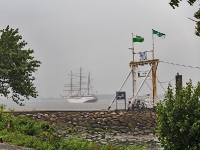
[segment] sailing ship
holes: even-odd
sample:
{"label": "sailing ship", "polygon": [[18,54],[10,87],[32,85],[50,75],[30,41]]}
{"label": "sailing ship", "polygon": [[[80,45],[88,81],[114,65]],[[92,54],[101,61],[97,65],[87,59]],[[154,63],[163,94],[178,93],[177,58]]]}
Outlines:
{"label": "sailing ship", "polygon": [[[80,68],[80,72],[79,75],[73,74],[71,70],[71,74],[69,74],[70,78],[70,84],[66,84],[64,87],[70,88],[65,90],[63,90],[69,92],[67,96],[62,96],[62,95],[60,96],[64,98],[70,103],[92,103],[97,101],[99,99],[93,94],[92,93],[92,89],[90,76],[90,72],[89,71],[88,78],[87,82],[83,82],[83,78],[85,78],[86,77],[82,76],[82,68]],[[74,82],[74,79],[77,79],[78,77],[79,81],[80,82]]]}

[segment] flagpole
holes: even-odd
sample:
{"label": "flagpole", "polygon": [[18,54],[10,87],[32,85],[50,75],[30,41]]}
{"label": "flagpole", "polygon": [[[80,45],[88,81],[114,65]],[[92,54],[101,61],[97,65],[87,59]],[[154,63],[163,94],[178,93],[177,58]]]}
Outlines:
{"label": "flagpole", "polygon": [[[135,71],[135,66],[132,66],[132,83],[133,81],[132,86],[133,90],[132,88],[133,92],[133,97],[135,95],[136,85],[136,81],[135,76],[136,78]],[[134,51],[134,47],[133,36],[134,35],[132,32],[132,48],[133,60],[134,63],[134,53],[135,55]]]}
{"label": "flagpole", "polygon": [[152,31],[152,42],[153,46],[152,55],[152,61],[154,58],[154,43],[153,32],[153,28]]}
{"label": "flagpole", "polygon": [[133,36],[133,32],[132,34],[132,49],[133,59],[133,63],[134,61],[134,47]]}
{"label": "flagpole", "polygon": [[[152,81],[153,95],[153,107],[156,107],[157,103],[156,105],[157,101],[156,103],[157,99],[156,101],[157,96],[157,92],[156,81],[156,70],[157,66],[155,61],[154,63],[152,63]],[[154,42],[153,29],[152,30],[152,41],[153,45],[152,56],[152,62],[154,60]]]}

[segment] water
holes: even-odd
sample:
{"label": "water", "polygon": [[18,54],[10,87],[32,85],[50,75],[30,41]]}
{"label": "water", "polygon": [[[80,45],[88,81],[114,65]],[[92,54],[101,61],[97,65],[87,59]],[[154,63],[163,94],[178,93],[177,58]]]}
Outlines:
{"label": "water", "polygon": [[[60,98],[41,98],[26,100],[23,102],[22,100],[22,103],[26,106],[20,106],[10,99],[0,100],[0,104],[4,104],[6,105],[6,109],[12,109],[21,111],[25,110],[28,111],[37,110],[37,111],[41,110],[45,110],[50,111],[48,110],[55,111],[72,111],[91,110],[107,110],[109,106],[115,95],[109,94],[105,95],[97,95],[98,97],[98,101],[94,103],[70,103],[65,100],[66,99]],[[125,108],[125,104],[124,100],[118,100],[117,103],[117,108],[119,109],[123,109]],[[112,110],[116,109],[116,103],[114,102],[111,107],[111,111]]]}
{"label": "water", "polygon": [[[31,98],[30,100],[26,100],[23,102],[22,103],[26,106],[20,106],[10,99],[0,99],[0,104],[4,104],[6,105],[6,109],[12,109],[22,111],[24,110],[29,111],[35,110],[38,111],[40,110],[45,111],[45,110],[50,111],[73,111],[92,110],[107,110],[110,104],[115,96],[114,94],[104,94],[102,95],[97,95],[98,99],[98,101],[94,103],[70,103],[66,100],[62,98],[36,98],[38,99]],[[125,109],[125,101],[123,100],[118,100],[117,103],[117,109]],[[116,100],[111,106],[111,110],[115,110],[116,108]],[[126,101],[126,108],[128,103]],[[128,101],[128,100],[129,99],[125,100]]]}

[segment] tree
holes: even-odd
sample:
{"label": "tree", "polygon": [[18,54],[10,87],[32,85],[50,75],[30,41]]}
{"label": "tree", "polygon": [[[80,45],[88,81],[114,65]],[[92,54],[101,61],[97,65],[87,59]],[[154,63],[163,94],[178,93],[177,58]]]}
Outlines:
{"label": "tree", "polygon": [[195,150],[200,149],[200,94],[200,82],[198,82],[196,87],[192,87],[192,81],[190,80],[187,84],[185,88],[183,87],[181,90],[177,91],[174,95],[172,87],[169,86],[164,101],[158,104],[157,109],[158,122],[157,133],[163,147],[167,150]]}
{"label": "tree", "polygon": [[22,41],[22,36],[18,34],[18,29],[13,29],[8,27],[7,25],[6,29],[0,30],[1,37],[0,38],[0,90],[1,96],[3,96],[7,98],[12,98],[17,104],[22,96],[28,99],[29,99],[29,96],[35,97],[39,96],[37,94],[36,87],[34,87],[33,80],[34,82],[35,78],[33,75],[34,72],[37,71],[37,67],[39,67],[41,63],[40,61],[34,60],[33,56],[30,55],[34,53],[34,50],[28,49],[26,51],[25,47],[27,44],[23,39]]}
{"label": "tree", "polygon": [[[176,8],[174,7],[179,7],[179,3],[183,0],[171,0],[169,4],[173,7],[174,10]],[[190,19],[196,22],[195,33],[197,36],[200,36],[200,21],[196,21],[192,19]],[[197,12],[195,12],[194,17],[199,20],[200,20],[200,10],[197,10]],[[198,0],[187,0],[187,1],[191,6]]]}

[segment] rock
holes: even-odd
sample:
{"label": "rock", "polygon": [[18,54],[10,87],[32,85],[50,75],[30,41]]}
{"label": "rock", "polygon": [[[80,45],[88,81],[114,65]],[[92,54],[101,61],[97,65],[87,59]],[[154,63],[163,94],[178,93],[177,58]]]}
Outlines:
{"label": "rock", "polygon": [[127,131],[123,129],[120,129],[120,132],[123,133],[127,133]]}
{"label": "rock", "polygon": [[45,117],[49,117],[49,115],[47,114],[42,115]]}
{"label": "rock", "polygon": [[106,121],[111,120],[112,120],[112,117],[107,117]]}
{"label": "rock", "polygon": [[58,113],[59,117],[65,117],[65,113],[60,112]]}
{"label": "rock", "polygon": [[33,115],[33,117],[37,117],[37,115]]}
{"label": "rock", "polygon": [[52,122],[56,122],[56,118],[50,118],[51,123]]}
{"label": "rock", "polygon": [[116,115],[116,113],[114,112],[112,112],[111,115]]}
{"label": "rock", "polygon": [[105,113],[104,112],[100,112],[100,115],[104,115]]}
{"label": "rock", "polygon": [[100,124],[92,124],[91,126],[94,128],[99,128],[100,126]]}
{"label": "rock", "polygon": [[121,125],[119,121],[112,121],[112,124],[115,126],[120,126]]}
{"label": "rock", "polygon": [[26,114],[27,118],[28,117],[34,116],[31,114]]}
{"label": "rock", "polygon": [[112,115],[112,118],[115,119],[118,117],[116,115]]}
{"label": "rock", "polygon": [[52,118],[56,118],[56,115],[54,114],[51,115]]}
{"label": "rock", "polygon": [[153,131],[149,130],[144,130],[145,133],[151,133]]}
{"label": "rock", "polygon": [[121,110],[119,113],[120,116],[124,116],[124,114]]}

